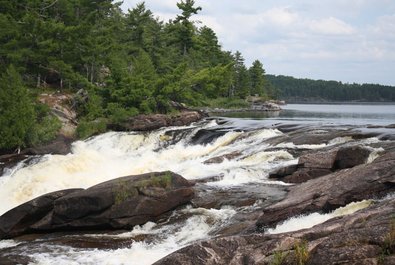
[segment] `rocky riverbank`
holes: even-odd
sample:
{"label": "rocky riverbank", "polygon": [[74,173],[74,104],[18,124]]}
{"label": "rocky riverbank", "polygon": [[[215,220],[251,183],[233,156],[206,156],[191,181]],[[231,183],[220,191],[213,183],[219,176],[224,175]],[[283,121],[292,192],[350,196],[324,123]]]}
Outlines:
{"label": "rocky riverbank", "polygon": [[241,112],[277,112],[282,110],[280,105],[286,103],[275,101],[267,101],[263,102],[252,102],[249,107],[243,108],[209,108],[207,107],[202,109],[204,112],[209,113],[220,113]]}
{"label": "rocky riverbank", "polygon": [[[252,159],[280,161],[286,157],[297,158],[273,169],[268,176],[272,183],[250,182],[229,187],[214,184],[224,180],[224,176],[219,174],[187,180],[173,172],[161,172],[117,178],[86,189],[63,190],[38,197],[9,211],[0,217],[0,238],[12,238],[21,244],[0,249],[0,264],[30,264],[32,255],[27,249],[41,248],[43,244],[55,244],[63,246],[102,250],[123,248],[127,245],[143,241],[153,243],[157,234],[152,232],[109,238],[109,233],[115,235],[130,230],[133,226],[156,222],[157,232],[180,228],[181,224],[188,223],[198,225],[200,218],[193,218],[194,214],[212,211],[228,211],[229,216],[221,218],[211,212],[204,221],[205,225],[219,223],[211,229],[208,239],[199,237],[190,244],[159,260],[156,264],[395,264],[395,144],[393,128],[366,128],[362,126],[325,126],[290,124],[274,124],[269,134],[263,129],[254,129],[244,133],[236,133],[216,146],[214,142],[225,135],[224,128],[230,127],[226,125],[209,129],[192,127],[178,131],[167,131],[160,135],[161,144],[174,144],[194,130],[190,142],[201,143],[214,150],[224,145],[232,145],[240,147],[208,157],[203,156],[199,163],[208,167],[213,167],[245,161],[244,166]],[[308,219],[311,225],[293,229],[288,223],[302,223]],[[200,145],[192,145],[194,152],[201,153]],[[96,234],[95,240],[85,234],[90,231]],[[247,146],[253,149],[241,149],[241,141]],[[263,153],[255,148],[266,145]],[[183,236],[193,238],[192,234]]]}

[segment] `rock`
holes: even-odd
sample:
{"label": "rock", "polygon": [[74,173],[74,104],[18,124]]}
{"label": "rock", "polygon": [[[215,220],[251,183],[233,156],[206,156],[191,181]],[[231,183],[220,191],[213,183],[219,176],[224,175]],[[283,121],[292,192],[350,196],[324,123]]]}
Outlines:
{"label": "rock", "polygon": [[256,202],[259,201],[263,202],[267,206],[279,201],[285,197],[287,187],[282,185],[265,185],[254,183],[231,187],[219,187],[198,183],[195,187],[196,195],[191,201],[192,205],[197,208],[208,208],[206,209],[214,208],[219,209],[224,206],[230,206],[239,207],[252,205]]}
{"label": "rock", "polygon": [[332,169],[334,165],[337,155],[337,150],[332,150],[328,152],[315,152],[303,155],[299,158],[298,165],[299,163],[300,167],[307,168],[328,169]]}
{"label": "rock", "polygon": [[56,138],[48,143],[40,145],[41,146],[31,147],[23,150],[19,153],[13,153],[0,155],[0,178],[6,168],[10,169],[15,166],[22,161],[25,163],[27,163],[35,158],[33,156],[49,154],[59,154],[63,155],[67,154],[71,152],[71,147],[74,140],[73,138],[67,137],[63,135],[58,135]]}
{"label": "rock", "polygon": [[36,155],[55,154],[59,154],[63,155],[67,154],[71,152],[71,148],[72,142],[76,139],[62,135],[58,135],[55,139],[48,143],[35,147],[28,148],[23,150],[20,154],[31,155]]}
{"label": "rock", "polygon": [[39,95],[39,100],[40,102],[49,106],[53,115],[57,117],[61,121],[62,125],[60,132],[60,135],[63,135],[67,137],[74,138],[75,132],[77,125],[77,114],[73,106],[74,96],[70,94],[60,93],[53,93],[51,94],[43,94]]}
{"label": "rock", "polygon": [[290,175],[283,177],[281,180],[286,183],[302,183],[315,178],[326,175],[332,173],[332,171],[328,169],[314,168],[301,168],[297,170],[297,171]]}
{"label": "rock", "polygon": [[224,135],[229,131],[225,130],[221,130],[205,129],[200,129],[192,138],[190,142],[195,145],[199,144],[200,145],[204,145],[212,142],[220,137]]}
{"label": "rock", "polygon": [[0,238],[11,238],[21,234],[26,233],[32,231],[31,226],[42,219],[49,212],[53,209],[53,202],[57,199],[66,195],[70,193],[73,193],[81,189],[68,189],[50,193],[43,195],[14,208],[0,216]]}
{"label": "rock", "polygon": [[5,169],[14,167],[16,164],[28,158],[28,156],[27,155],[19,154],[7,154],[3,155],[0,155],[0,178],[4,172]]}
{"label": "rock", "polygon": [[269,178],[281,179],[287,176],[292,174],[297,171],[298,167],[298,165],[290,165],[288,166],[282,167],[277,169],[269,174]]}
{"label": "rock", "polygon": [[366,163],[371,152],[370,148],[358,146],[351,146],[337,147],[325,151],[311,152],[304,154],[300,157],[297,165],[292,165],[281,168],[269,174],[269,178],[275,178],[287,183],[301,183],[311,179],[326,175],[340,169],[350,168],[360,164]]}
{"label": "rock", "polygon": [[395,210],[395,198],[387,201],[383,201],[349,215],[335,218],[309,229],[275,235],[253,234],[247,235],[215,238],[207,241],[199,242],[183,248],[157,261],[154,265],[198,265],[203,264],[207,265],[228,264],[282,264],[286,265],[301,264],[317,265],[328,264],[393,264],[395,251],[394,246],[388,247],[389,240],[395,240],[393,214]]}
{"label": "rock", "polygon": [[162,127],[171,126],[183,126],[191,124],[192,122],[196,122],[200,120],[206,116],[202,112],[194,111],[184,111],[174,116],[162,114],[140,115],[130,118],[125,122],[118,124],[109,124],[107,128],[117,131],[149,131],[158,129]]}
{"label": "rock", "polygon": [[275,128],[285,133],[285,134],[272,138],[268,139],[266,142],[274,146],[278,144],[287,143],[292,143],[296,145],[312,145],[327,144],[336,138],[347,137],[351,139],[363,139],[371,137],[375,137],[381,134],[378,132],[363,131],[351,126],[345,126],[341,127],[337,126],[316,126],[305,124],[279,123],[273,125],[272,128]]}
{"label": "rock", "polygon": [[360,164],[366,163],[371,152],[371,150],[365,147],[359,146],[353,146],[349,147],[341,147],[337,152],[334,165],[333,166],[334,169],[339,169],[350,168]]}
{"label": "rock", "polygon": [[328,212],[338,207],[343,206],[353,201],[357,201],[379,196],[386,193],[395,191],[394,178],[395,180],[395,152],[391,152],[383,155],[370,164],[365,164],[356,166],[350,169],[341,170],[331,174],[310,180],[297,186],[292,187],[284,200],[265,209],[262,215],[257,222],[257,226],[261,229],[275,224],[292,216],[310,213],[316,211]]}
{"label": "rock", "polygon": [[208,159],[203,162],[205,164],[213,164],[222,163],[225,159],[230,160],[234,159],[241,156],[242,154],[242,153],[238,151],[236,151],[223,155],[219,156]]}
{"label": "rock", "polygon": [[0,217],[0,238],[11,238],[25,233],[69,230],[100,229],[112,229],[127,228],[150,221],[154,221],[162,214],[190,201],[195,194],[189,182],[179,175],[169,172],[155,172],[141,175],[122,177],[96,185],[85,190],[69,190],[52,193],[41,196],[31,201],[12,209]]}

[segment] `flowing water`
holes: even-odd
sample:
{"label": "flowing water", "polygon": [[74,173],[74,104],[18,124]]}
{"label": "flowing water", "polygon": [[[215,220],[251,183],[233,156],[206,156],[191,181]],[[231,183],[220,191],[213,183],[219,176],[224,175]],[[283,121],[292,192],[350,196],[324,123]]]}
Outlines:
{"label": "flowing water", "polygon": [[[12,208],[33,198],[52,191],[70,188],[86,188],[108,180],[123,176],[149,172],[171,170],[190,180],[214,176],[223,176],[217,180],[206,184],[216,188],[225,189],[255,183],[262,185],[287,185],[281,182],[268,180],[268,173],[277,167],[297,163],[297,158],[290,153],[289,149],[315,149],[350,141],[351,137],[337,138],[326,144],[306,145],[296,145],[291,142],[283,142],[273,146],[266,140],[283,135],[280,131],[267,125],[268,121],[272,123],[282,121],[279,117],[264,120],[231,118],[224,125],[219,125],[215,119],[201,122],[190,126],[166,128],[149,133],[125,132],[110,132],[82,141],[74,142],[71,154],[65,155],[48,155],[36,158],[6,171],[0,179],[0,215]],[[238,207],[225,206],[220,209],[193,208],[189,206],[174,211],[167,221],[162,223],[148,223],[119,234],[107,233],[79,235],[76,237],[121,240],[128,242],[115,248],[82,248],[62,244],[37,241],[27,244],[23,241],[5,240],[0,241],[0,251],[9,250],[11,254],[22,254],[31,258],[33,264],[151,264],[162,257],[190,243],[209,238],[232,221],[234,216],[252,206]],[[367,206],[369,202],[360,202],[324,215],[319,213],[294,218],[286,221],[268,232],[278,233],[306,228],[325,221],[336,216],[347,214]],[[222,163],[212,164],[203,163],[208,159],[238,151],[242,154],[237,159],[229,160],[225,159]],[[378,138],[372,138],[364,141],[376,142]]]}

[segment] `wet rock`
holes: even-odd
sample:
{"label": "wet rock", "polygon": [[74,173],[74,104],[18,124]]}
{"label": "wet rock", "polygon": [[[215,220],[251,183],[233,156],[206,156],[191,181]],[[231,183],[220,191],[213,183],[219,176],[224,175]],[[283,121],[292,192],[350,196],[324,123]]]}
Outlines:
{"label": "wet rock", "polygon": [[298,165],[299,163],[300,167],[307,168],[328,169],[332,169],[334,164],[336,160],[337,152],[337,150],[332,150],[328,152],[316,152],[310,153],[303,155],[299,158]]}
{"label": "wet rock", "polygon": [[185,111],[173,116],[162,114],[140,115],[130,118],[125,122],[117,124],[109,124],[107,128],[117,131],[149,131],[158,129],[162,127],[171,126],[182,126],[191,124],[192,122],[196,122],[200,120],[205,117],[204,113],[196,111]]}
{"label": "wet rock", "polygon": [[352,146],[350,147],[341,147],[337,152],[334,165],[333,166],[334,169],[339,169],[350,168],[360,164],[366,163],[367,160],[371,152],[371,150],[367,148],[359,146]]}
{"label": "wet rock", "polygon": [[219,174],[221,175],[210,176],[197,179],[189,180],[190,182],[195,184],[200,183],[206,183],[219,181],[223,179],[224,175],[225,174]]}
{"label": "wet rock", "polygon": [[288,166],[282,167],[277,169],[269,174],[269,178],[280,179],[281,179],[287,176],[291,175],[298,170],[298,165],[290,165]]}
{"label": "wet rock", "polygon": [[365,131],[349,126],[332,126],[318,127],[309,125],[293,124],[279,124],[275,124],[273,127],[285,133],[286,134],[266,140],[272,145],[275,145],[288,142],[297,145],[310,145],[327,144],[337,138],[345,137],[349,137],[352,139],[363,139],[380,135],[378,132]]}
{"label": "wet rock", "polygon": [[28,158],[28,156],[27,155],[19,154],[6,154],[4,155],[0,155],[0,176],[3,174],[5,169],[14,167],[16,164]]}
{"label": "wet rock", "polygon": [[393,264],[395,248],[388,248],[388,240],[394,240],[393,235],[393,214],[395,210],[395,198],[374,205],[350,215],[331,219],[324,223],[309,229],[275,235],[254,234],[238,236],[222,237],[196,243],[178,250],[153,264],[157,265],[178,264],[187,265],[242,264],[282,264],[286,265],[301,264],[317,265],[326,264]]}
{"label": "wet rock", "polygon": [[284,200],[265,209],[262,215],[257,222],[257,226],[261,229],[275,224],[292,216],[309,213],[316,211],[321,211],[328,212],[338,207],[343,206],[353,201],[357,201],[370,198],[395,191],[394,178],[395,180],[395,152],[391,152],[383,155],[370,164],[365,164],[356,166],[350,169],[341,170],[331,174],[313,179],[299,185],[292,187]]}
{"label": "wet rock", "polygon": [[55,154],[59,154],[63,155],[67,154],[71,152],[71,148],[72,142],[76,139],[62,135],[58,135],[56,138],[48,143],[40,145],[40,146],[28,148],[22,151],[21,154],[30,155],[36,155]]}
{"label": "wet rock", "polygon": [[5,255],[7,254],[2,255],[1,251],[0,253],[0,264],[5,265],[25,265],[32,264],[32,262],[33,262],[31,258],[21,255],[16,255],[18,254],[12,255]]}
{"label": "wet rock", "polygon": [[26,233],[33,231],[30,227],[46,216],[53,208],[53,204],[55,200],[66,195],[70,193],[73,193],[81,189],[68,189],[54,192],[43,195],[25,203],[3,214],[0,218],[0,238],[11,238],[21,234]]}
{"label": "wet rock", "polygon": [[314,168],[299,168],[297,171],[290,175],[283,177],[281,180],[286,183],[302,183],[312,179],[332,173],[332,171],[328,169]]}
{"label": "wet rock", "polygon": [[116,229],[125,228],[155,220],[162,214],[190,201],[194,195],[192,184],[179,175],[169,172],[155,172],[146,174],[119,178],[99,184],[85,190],[69,190],[52,193],[41,196],[31,201],[12,209],[0,217],[0,238],[11,238],[25,233],[70,230],[99,229]]}
{"label": "wet rock", "polygon": [[286,193],[287,187],[278,185],[264,185],[255,183],[251,183],[238,186],[224,187],[220,187],[198,183],[195,187],[196,195],[191,201],[192,205],[197,208],[208,208],[206,209],[214,208],[219,209],[224,206],[230,206],[239,207],[252,205],[258,201],[264,201],[266,206],[283,199]]}
{"label": "wet rock", "polygon": [[300,157],[297,165],[292,165],[281,168],[274,171],[269,174],[269,178],[273,178],[278,179],[287,183],[301,183],[311,179],[329,174],[337,170],[354,167],[354,166],[366,163],[371,153],[371,149],[358,145],[356,146],[349,146],[337,147],[324,151],[315,151],[304,154]]}
{"label": "wet rock", "polygon": [[0,177],[4,173],[5,168],[11,168],[15,166],[20,162],[27,159],[32,159],[32,156],[50,154],[59,154],[63,155],[67,154],[71,152],[71,146],[74,139],[63,135],[58,135],[55,139],[47,143],[21,150],[20,153],[12,153],[0,155]]}
{"label": "wet rock", "polygon": [[241,156],[242,154],[242,153],[238,151],[236,151],[223,155],[219,156],[208,159],[203,162],[205,164],[215,164],[222,163],[225,159],[230,160],[232,160],[236,158]]}
{"label": "wet rock", "polygon": [[191,142],[193,144],[195,144],[204,145],[212,142],[218,138],[224,135],[229,131],[225,130],[215,130],[209,129],[211,130],[205,129],[201,129],[192,137]]}

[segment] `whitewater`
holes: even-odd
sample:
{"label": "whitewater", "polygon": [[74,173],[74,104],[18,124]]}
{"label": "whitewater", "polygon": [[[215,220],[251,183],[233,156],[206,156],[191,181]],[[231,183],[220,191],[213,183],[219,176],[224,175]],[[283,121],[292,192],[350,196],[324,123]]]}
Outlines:
{"label": "whitewater", "polygon": [[[273,169],[297,163],[297,159],[286,150],[291,148],[316,149],[328,145],[350,141],[349,137],[336,139],[327,144],[298,146],[292,143],[283,143],[273,146],[267,143],[267,139],[283,135],[279,130],[265,128],[250,130],[233,130],[221,131],[215,119],[188,126],[164,128],[150,133],[130,132],[110,132],[82,141],[78,141],[73,144],[71,153],[66,155],[47,155],[28,161],[22,162],[15,167],[7,170],[0,179],[0,215],[16,206],[48,192],[71,188],[87,188],[96,184],[119,177],[157,171],[173,171],[190,180],[201,179],[214,176],[220,176],[218,180],[206,184],[222,189],[254,183],[270,185],[290,185],[277,181],[268,180],[268,175]],[[127,240],[128,244],[115,249],[80,248],[37,241],[24,247],[24,242],[15,240],[0,240],[0,250],[10,248],[19,245],[19,249],[33,261],[29,264],[149,264],[186,245],[215,236],[216,231],[229,224],[237,213],[255,206],[237,207],[225,206],[219,209],[194,208],[187,206],[173,212],[169,220],[177,219],[177,222],[153,223],[149,222],[141,226],[135,226],[132,230],[119,233],[110,233],[69,235],[71,237],[103,239],[107,238]],[[268,232],[278,233],[306,228],[323,222],[333,217],[351,213],[368,206],[370,202],[361,202],[328,214],[315,213],[311,215],[298,217],[286,221]],[[225,159],[222,163],[204,163],[208,159],[228,154],[237,151],[241,155],[232,160]],[[216,132],[218,136],[206,141],[199,141],[199,133],[202,129],[208,134]]]}

